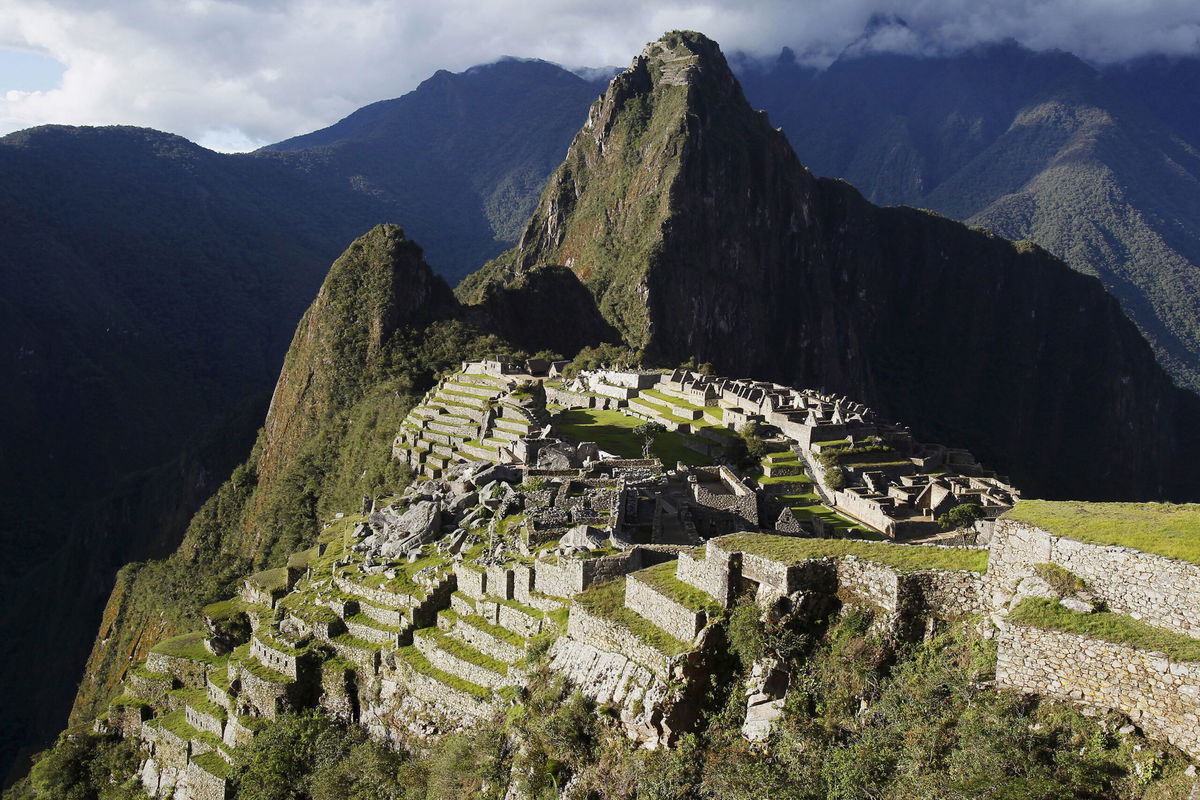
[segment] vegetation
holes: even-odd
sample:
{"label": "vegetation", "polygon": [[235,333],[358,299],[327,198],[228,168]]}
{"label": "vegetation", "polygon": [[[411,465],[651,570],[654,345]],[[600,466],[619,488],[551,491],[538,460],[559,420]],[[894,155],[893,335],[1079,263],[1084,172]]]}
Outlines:
{"label": "vegetation", "polygon": [[987,569],[988,551],[981,550],[893,544],[849,539],[811,539],[762,534],[739,533],[721,537],[716,540],[722,549],[745,552],[784,562],[795,562],[817,558],[834,558],[850,555],[889,566],[901,572],[910,572],[931,569],[983,572]]}
{"label": "vegetation", "polygon": [[1109,612],[1082,613],[1067,609],[1055,600],[1044,598],[1027,598],[1011,612],[1009,620],[1014,623],[1084,635],[1143,650],[1159,651],[1178,661],[1200,661],[1200,641],[1169,631],[1154,627],[1125,615]]}
{"label": "vegetation", "polygon": [[659,436],[667,432],[667,429],[661,424],[654,422],[645,422],[633,428],[633,435],[641,441],[642,448],[641,452],[642,458],[646,459],[650,458],[651,450],[653,445]]}
{"label": "vegetation", "polygon": [[1039,563],[1033,565],[1034,573],[1047,583],[1062,597],[1071,596],[1086,589],[1086,582],[1081,578],[1058,564],[1050,563]]}
{"label": "vegetation", "polygon": [[[459,800],[466,797],[500,798],[510,791],[539,800],[557,798],[568,781],[581,796],[605,800],[664,798],[707,800],[869,800],[876,798],[1035,800],[1185,800],[1191,784],[1186,759],[1134,735],[1117,736],[1118,718],[1086,718],[1071,706],[987,688],[994,664],[993,644],[973,633],[969,625],[951,627],[919,643],[896,648],[875,632],[870,612],[847,606],[822,629],[799,629],[785,619],[765,616],[746,598],[731,610],[728,624],[730,649],[737,660],[703,699],[698,730],[682,735],[673,747],[648,752],[629,740],[615,714],[593,705],[561,678],[535,666],[528,688],[509,692],[509,707],[469,731],[394,750],[368,740],[360,727],[343,727],[314,712],[283,715],[263,727],[250,745],[237,749],[231,775],[239,800]],[[127,745],[88,736],[83,742],[62,741],[42,761],[59,769],[52,784],[18,786],[13,800],[67,797],[73,800],[129,800],[118,787],[128,786],[136,761]],[[768,747],[757,748],[743,740],[740,729],[745,703],[740,678],[754,661],[766,655],[782,659],[796,674]],[[32,780],[47,780],[47,767],[38,766]],[[125,747],[125,756],[102,749]]]}
{"label": "vegetation", "polygon": [[691,650],[691,644],[683,642],[649,622],[644,618],[625,607],[625,591],[626,577],[620,578],[592,585],[574,598],[575,605],[597,616],[627,628],[645,644],[667,656],[673,656]]}
{"label": "vegetation", "polygon": [[1053,534],[1094,544],[1123,546],[1146,552],[1200,564],[1200,505],[1190,504],[1181,505],[1164,503],[1104,503],[1069,501],[1023,500],[1007,513],[1006,517],[1042,528]]}
{"label": "vegetation", "polygon": [[[593,409],[575,409],[561,412],[553,418],[556,428],[563,436],[579,441],[594,441],[602,449],[622,457],[637,458],[641,456],[641,446],[633,432],[641,424],[639,420],[616,411]],[[711,459],[685,445],[683,435],[672,431],[666,431],[655,437],[650,453],[667,464],[672,465],[679,461],[692,465],[710,463]]]}
{"label": "vegetation", "polygon": [[938,517],[937,522],[943,529],[950,530],[971,526],[976,520],[983,518],[983,510],[975,503],[965,503],[954,507],[944,514]]}

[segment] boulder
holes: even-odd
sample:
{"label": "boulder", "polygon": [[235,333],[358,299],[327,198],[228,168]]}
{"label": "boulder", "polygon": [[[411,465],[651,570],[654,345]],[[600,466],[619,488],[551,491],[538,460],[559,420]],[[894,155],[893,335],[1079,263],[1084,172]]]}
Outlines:
{"label": "boulder", "polygon": [[607,545],[608,541],[606,536],[596,529],[588,525],[577,525],[569,530],[565,535],[560,538],[559,545],[563,549],[584,550],[592,550],[599,549]]}

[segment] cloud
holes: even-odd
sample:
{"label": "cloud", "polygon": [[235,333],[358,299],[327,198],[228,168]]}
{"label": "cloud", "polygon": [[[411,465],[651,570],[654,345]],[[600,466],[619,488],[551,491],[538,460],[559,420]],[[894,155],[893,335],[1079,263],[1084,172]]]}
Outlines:
{"label": "cloud", "polygon": [[[322,127],[369,102],[402,94],[438,69],[460,70],[507,55],[541,58],[571,66],[625,64],[648,42],[673,27],[702,30],[728,50],[769,57],[788,45],[810,63],[825,64],[848,46],[916,52],[951,50],[1010,36],[1036,49],[1062,48],[1097,61],[1121,60],[1147,52],[1190,53],[1200,52],[1200,11],[1193,0],[897,0],[886,6],[879,0],[713,0],[706,2],[610,0],[448,0],[422,4],[409,0],[129,0],[100,7],[92,0],[7,0],[0,21],[0,46],[42,52],[67,66],[60,87],[41,91],[10,91],[0,98],[0,133],[43,123],[143,125],[171,131],[221,149],[244,149]],[[909,26],[884,25],[868,40],[861,39],[866,24],[878,13],[901,16]]]}

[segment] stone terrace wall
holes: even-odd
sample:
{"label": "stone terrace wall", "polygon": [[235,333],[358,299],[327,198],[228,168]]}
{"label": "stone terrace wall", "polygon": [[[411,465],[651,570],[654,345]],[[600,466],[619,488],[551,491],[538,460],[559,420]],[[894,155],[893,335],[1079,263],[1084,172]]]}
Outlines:
{"label": "stone terrace wall", "polygon": [[618,654],[643,667],[661,680],[668,680],[670,673],[670,659],[664,654],[645,644],[627,629],[596,616],[576,604],[572,607],[568,622],[568,635],[574,639],[602,651]]}
{"label": "stone terrace wall", "polygon": [[839,591],[846,591],[863,599],[889,612],[898,611],[903,604],[901,600],[900,576],[895,570],[884,565],[854,557],[844,557],[836,560],[836,580]]}
{"label": "stone terrace wall", "polygon": [[679,554],[676,575],[680,580],[704,591],[727,607],[734,599],[735,583],[732,579],[736,572],[740,572],[740,554],[733,554],[721,550],[711,542],[706,547],[707,555],[702,551],[684,551]]}
{"label": "stone terrace wall", "polygon": [[676,638],[684,642],[691,642],[706,624],[707,616],[704,611],[694,611],[659,592],[633,575],[626,580],[626,593],[625,606]]}
{"label": "stone terrace wall", "polygon": [[923,607],[933,616],[943,619],[952,619],[968,615],[984,615],[991,612],[990,581],[987,575],[966,571],[930,571],[910,574],[903,577],[905,584],[918,596]]}
{"label": "stone terrace wall", "polygon": [[1127,715],[1150,736],[1164,738],[1193,758],[1200,758],[1200,663],[1171,662],[1164,654],[1144,651],[1075,634],[1010,624],[1002,625],[998,638],[997,685],[1074,701],[1094,707],[1116,709]]}
{"label": "stone terrace wall", "polygon": [[1123,547],[1095,545],[1057,536],[1032,525],[1004,518],[997,520],[990,547],[989,574],[998,593],[994,603],[1001,607],[1014,595],[1021,580],[1033,575],[1033,564],[1056,563],[1086,581],[1091,592],[1112,610],[1194,638],[1200,638],[1200,566]]}

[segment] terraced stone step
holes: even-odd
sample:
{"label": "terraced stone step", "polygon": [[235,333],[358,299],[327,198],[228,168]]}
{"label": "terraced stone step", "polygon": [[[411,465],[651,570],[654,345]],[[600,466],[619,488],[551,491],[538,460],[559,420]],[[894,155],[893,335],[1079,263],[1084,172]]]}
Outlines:
{"label": "terraced stone step", "polygon": [[490,432],[489,439],[499,439],[509,446],[513,442],[517,441],[525,435],[525,430],[517,431],[499,428],[493,428]]}
{"label": "terraced stone step", "polygon": [[499,429],[509,431],[523,435],[527,432],[530,426],[529,421],[523,418],[514,418],[506,416],[494,419],[494,426]]}
{"label": "terraced stone step", "polygon": [[414,644],[397,650],[396,655],[397,663],[423,677],[434,681],[448,692],[455,692],[465,696],[476,702],[488,702],[492,697],[492,691],[488,688],[472,682],[436,667],[429,660]]}
{"label": "terraced stone step", "polygon": [[545,622],[545,612],[515,600],[502,599],[489,595],[486,599],[476,602],[478,613],[485,619],[526,638],[531,637],[541,632]]}
{"label": "terraced stone step", "polygon": [[490,386],[484,386],[467,382],[457,378],[446,381],[443,385],[443,389],[448,389],[462,394],[466,394],[486,399],[492,399],[500,396],[503,392],[502,388]]}
{"label": "terraced stone step", "polygon": [[348,631],[352,636],[377,644],[394,647],[407,643],[411,633],[407,625],[399,626],[386,625],[381,623],[364,613],[360,613],[347,617],[344,621]]}
{"label": "terraced stone step", "polygon": [[495,689],[514,684],[509,675],[509,665],[480,651],[463,641],[449,636],[437,628],[423,628],[414,632],[413,644],[426,658],[433,667],[488,689]]}
{"label": "terraced stone step", "polygon": [[527,639],[506,629],[489,622],[477,614],[461,615],[451,610],[439,612],[438,627],[452,636],[461,640],[492,657],[510,664],[523,659]]}

